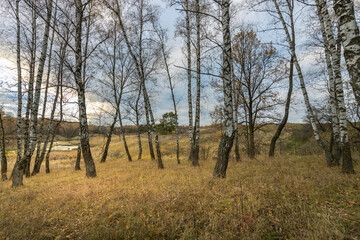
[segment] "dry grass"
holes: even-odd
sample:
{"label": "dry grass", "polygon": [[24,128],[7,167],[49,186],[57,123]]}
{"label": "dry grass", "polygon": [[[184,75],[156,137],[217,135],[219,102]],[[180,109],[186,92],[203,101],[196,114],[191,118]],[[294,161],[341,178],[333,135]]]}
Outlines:
{"label": "dry grass", "polygon": [[[98,178],[86,179],[84,171],[77,172],[73,170],[75,152],[55,152],[51,162],[52,174],[41,173],[24,181],[25,186],[12,190],[10,181],[0,183],[0,239],[360,239],[360,175],[343,175],[338,168],[327,169],[324,158],[317,156],[299,157],[293,156],[270,159],[261,156],[256,160],[243,159],[240,163],[230,162],[226,179],[216,180],[211,178],[215,160],[200,161],[200,168],[193,168],[184,157],[181,165],[177,165],[174,153],[176,146],[173,136],[162,136],[165,170],[158,170],[156,163],[148,159],[148,152],[145,148],[144,159],[127,162],[122,146],[122,142],[116,137],[109,153],[109,160],[103,164],[97,163]],[[216,153],[217,139],[209,133],[203,135],[203,140],[210,149],[209,159]],[[93,138],[92,142],[94,159],[99,160],[103,138]],[[130,137],[129,143],[133,158],[137,156],[136,137]],[[186,134],[182,139],[182,156],[186,156]],[[355,171],[360,172],[358,164]],[[146,148],[145,137],[143,143]]]}

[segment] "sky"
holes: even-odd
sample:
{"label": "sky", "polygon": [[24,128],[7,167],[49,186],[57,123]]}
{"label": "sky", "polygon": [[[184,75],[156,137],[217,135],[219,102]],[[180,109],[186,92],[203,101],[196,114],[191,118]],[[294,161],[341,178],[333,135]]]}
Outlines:
{"label": "sky", "polygon": [[[0,49],[0,104],[6,111],[16,116],[17,101],[16,86],[16,66],[14,60],[14,53],[9,50],[4,44]],[[163,9],[160,20],[161,25],[168,30],[168,34],[172,50],[170,62],[174,65],[181,65],[184,58],[181,48],[184,44],[182,39],[174,37],[174,26],[179,13],[175,8],[169,8],[163,0],[154,0],[155,4],[157,4]],[[257,13],[246,11],[240,11],[237,17],[237,23],[242,23],[251,24],[255,29],[259,31],[259,36],[264,41],[278,41],[282,39],[283,35],[260,31],[263,29],[273,27],[269,15],[262,13]],[[187,86],[187,80],[179,73],[185,70],[177,69],[172,65],[173,74],[178,76],[174,78],[175,84],[175,91],[178,102],[179,125],[188,125]],[[154,99],[155,100],[152,104],[156,119],[160,119],[161,115],[165,113],[173,110],[170,93],[166,83],[159,80]],[[210,113],[218,102],[213,91],[209,86],[202,90],[201,109],[201,125],[207,125],[211,124]],[[111,118],[99,122],[99,107],[107,109],[112,109],[109,105],[100,100],[91,93],[87,93],[87,109],[90,123],[97,124],[107,124]],[[294,99],[289,118],[289,122],[302,122],[305,115],[305,108],[302,102],[302,96],[297,84],[295,84]],[[317,54],[312,54],[311,51],[301,51],[302,55],[300,54],[301,63],[304,69],[311,69],[316,63]],[[315,87],[309,87],[310,98],[319,99],[323,98],[326,93],[317,91]],[[68,112],[76,113],[76,105],[71,105],[67,107]],[[287,93],[287,88],[279,90],[280,96],[285,97]],[[242,4],[242,0],[234,0],[233,3]],[[278,109],[281,116],[283,111],[282,107]],[[4,21],[4,16],[0,15],[0,21]],[[0,30],[0,44],[3,37]],[[130,124],[130,122],[125,122],[125,124]],[[206,76],[203,80],[206,81]],[[302,44],[299,44],[300,48]]]}

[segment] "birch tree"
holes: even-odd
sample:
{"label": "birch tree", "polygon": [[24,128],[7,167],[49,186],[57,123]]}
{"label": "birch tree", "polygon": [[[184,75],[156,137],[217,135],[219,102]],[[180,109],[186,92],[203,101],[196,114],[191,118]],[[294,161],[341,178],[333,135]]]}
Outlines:
{"label": "birch tree", "polygon": [[160,144],[158,134],[156,129],[155,120],[146,86],[146,80],[152,71],[145,66],[144,45],[143,47],[144,42],[143,35],[145,30],[144,28],[146,24],[151,23],[151,26],[153,26],[153,22],[157,17],[149,5],[142,0],[138,2],[138,5],[135,5],[137,13],[138,27],[139,28],[137,40],[138,44],[136,53],[134,47],[131,43],[128,34],[128,32],[124,24],[122,7],[119,1],[115,0],[114,6],[107,1],[107,7],[113,11],[117,16],[121,32],[124,39],[130,55],[132,58],[135,65],[136,72],[140,80],[145,107],[147,119],[150,119],[152,132],[154,133],[158,164],[158,168],[160,169],[164,168],[161,155]]}
{"label": "birch tree", "polygon": [[[352,0],[334,0],[333,5],[335,13],[338,19],[338,23],[340,36],[344,50],[344,56],[351,81],[350,81],[356,100],[360,106],[360,82],[359,78],[360,68],[360,37],[359,28],[356,21],[354,8],[354,4]],[[351,168],[349,165],[349,169]]]}
{"label": "birch tree", "polygon": [[81,144],[82,152],[85,164],[86,172],[86,177],[96,177],[96,170],[93,158],[91,152],[89,140],[89,132],[88,127],[86,107],[85,90],[85,83],[82,77],[83,65],[83,61],[88,57],[87,54],[83,60],[82,47],[82,41],[83,33],[82,29],[84,13],[84,8],[89,4],[87,3],[83,4],[82,0],[75,0],[76,17],[75,30],[75,57],[76,61],[74,73],[78,96],[79,116],[79,122],[81,137]]}
{"label": "birch tree", "polygon": [[214,169],[213,176],[215,178],[225,178],[229,159],[229,155],[232,147],[235,133],[233,116],[233,100],[232,77],[232,50],[231,43],[230,20],[230,8],[231,2],[228,0],[222,0],[219,4],[220,9],[221,7],[222,19],[221,17],[223,40],[222,53],[223,61],[222,72],[222,76],[224,96],[224,110],[225,126],[225,130],[218,148],[218,152],[217,161]]}
{"label": "birch tree", "polygon": [[[346,109],[344,97],[343,83],[341,73],[341,45],[338,47],[333,31],[333,26],[325,0],[316,0],[317,12],[319,18],[323,41],[330,84],[330,103],[332,111],[332,121],[334,132],[334,138],[337,144],[341,143],[343,164],[341,169],[345,173],[354,173],[351,153],[349,141],[346,112]],[[339,156],[335,156],[334,163],[335,165],[340,161]]]}
{"label": "birch tree", "polygon": [[31,109],[30,138],[29,146],[26,150],[21,160],[15,163],[12,182],[13,182],[12,186],[15,187],[19,186],[23,184],[23,176],[22,174],[25,168],[28,166],[36,146],[37,132],[37,121],[39,105],[41,89],[43,73],[46,59],[47,55],[49,34],[50,29],[50,25],[52,14],[53,1],[50,0],[47,5],[47,14],[45,24],[45,28],[43,38],[41,53],[36,79],[35,93],[34,97],[34,101],[32,102]]}

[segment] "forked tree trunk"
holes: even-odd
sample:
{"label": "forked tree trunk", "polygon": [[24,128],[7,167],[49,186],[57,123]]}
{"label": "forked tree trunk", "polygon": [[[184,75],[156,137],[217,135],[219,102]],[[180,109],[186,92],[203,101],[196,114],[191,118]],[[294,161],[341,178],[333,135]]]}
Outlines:
{"label": "forked tree trunk", "polygon": [[[329,23],[325,23],[328,14],[325,2],[323,1],[316,0],[317,9],[317,13],[320,21],[321,33],[322,33],[326,64],[328,72],[329,79],[330,93],[330,106],[331,112],[332,136],[332,144],[331,152],[333,157],[333,161],[331,165],[335,165],[340,162],[341,153],[340,142],[339,117],[339,107],[338,98],[336,94],[336,82],[335,78],[339,78],[342,83],[341,77],[341,73],[338,71],[340,66],[334,66],[338,64],[334,60],[332,53],[331,47],[335,47],[335,52],[337,51],[335,45],[330,46],[330,42],[335,43],[329,37],[327,32],[326,25]],[[330,22],[331,26],[333,24]]]}
{"label": "forked tree trunk", "polygon": [[[338,19],[339,31],[343,46],[344,50],[344,57],[347,65],[347,69],[349,73],[350,77],[350,82],[357,102],[360,106],[360,37],[359,28],[356,21],[353,0],[334,0],[334,10],[336,15]],[[351,172],[351,169],[348,170]]]}
{"label": "forked tree trunk", "polygon": [[6,149],[5,136],[5,132],[3,122],[3,115],[0,111],[0,121],[1,137],[0,148],[1,166],[1,177],[3,181],[6,180],[7,180],[7,166]]}
{"label": "forked tree trunk", "polygon": [[285,113],[282,120],[279,125],[274,135],[271,140],[269,153],[269,157],[274,157],[275,151],[276,142],[280,136],[288,120],[289,113],[291,100],[292,93],[293,87],[293,78],[294,66],[294,62],[293,57],[291,57],[290,64],[289,81],[289,85],[286,102],[285,105]]}
{"label": "forked tree trunk", "polygon": [[[335,98],[337,118],[340,125],[340,139],[343,157],[343,162],[342,171],[345,173],[354,173],[350,148],[347,123],[346,110],[344,96],[343,83],[341,73],[341,45],[339,44],[337,45],[333,32],[331,19],[327,7],[325,0],[317,0],[316,2],[318,6],[319,10],[318,10],[324,41],[326,52],[328,54],[327,61],[329,61],[329,75],[333,72],[333,83],[331,83],[334,92]],[[339,160],[340,159],[335,159],[335,165]],[[330,62],[330,54],[331,58],[332,62]],[[341,34],[341,28],[340,31]]]}
{"label": "forked tree trunk", "polygon": [[[31,111],[30,138],[29,148],[25,152],[23,157],[20,161],[15,163],[13,175],[13,179],[12,186],[15,187],[19,186],[23,184],[23,172],[25,168],[29,169],[30,165],[29,165],[36,146],[37,134],[37,120],[38,112],[41,90],[42,80],[46,58],[47,56],[48,44],[50,25],[52,14],[52,10],[53,0],[49,0],[47,7],[47,14],[44,33],[41,53],[36,80],[35,95],[34,100],[32,104]],[[30,169],[27,173],[30,177]]]}
{"label": "forked tree trunk", "polygon": [[[298,75],[303,96],[311,126],[312,126],[314,136],[316,140],[325,153],[326,160],[328,165],[332,165],[333,161],[331,153],[328,147],[324,142],[319,133],[317,125],[316,126],[315,116],[312,108],[310,102],[305,83],[301,68],[297,58],[295,47],[295,28],[293,16],[293,5],[288,5],[290,13],[290,23],[286,23],[277,1],[278,0],[273,0],[277,13],[283,26],[283,30],[285,31],[287,41],[289,45],[294,62]],[[288,26],[292,29],[289,31]],[[291,30],[291,35],[290,33]]]}
{"label": "forked tree trunk", "polygon": [[233,112],[232,79],[231,74],[232,64],[231,36],[230,29],[230,14],[229,10],[230,6],[230,0],[223,0],[221,4],[222,16],[223,45],[223,74],[224,104],[225,130],[218,148],[218,153],[217,162],[214,169],[213,176],[215,178],[225,178],[229,159],[229,155],[232,147],[235,133],[234,128]]}

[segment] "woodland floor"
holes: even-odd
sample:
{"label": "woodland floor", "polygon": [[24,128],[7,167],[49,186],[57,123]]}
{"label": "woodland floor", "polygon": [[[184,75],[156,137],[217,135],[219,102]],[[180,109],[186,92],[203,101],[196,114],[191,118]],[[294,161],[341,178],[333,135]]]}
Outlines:
{"label": "woodland floor", "polygon": [[[73,171],[75,151],[53,153],[51,163],[51,174],[45,174],[42,168],[41,173],[33,177],[24,179],[24,186],[12,190],[10,181],[0,182],[0,239],[241,239],[360,239],[360,167],[357,160],[354,175],[344,175],[339,168],[326,168],[323,156],[287,156],[270,159],[261,156],[254,160],[243,158],[241,162],[230,161],[226,179],[212,179],[212,172],[215,162],[212,157],[212,149],[208,155],[208,160],[202,160],[199,167],[194,167],[183,157],[180,166],[175,161],[173,136],[162,137],[165,169],[159,171],[155,162],[150,160],[145,148],[143,160],[136,160],[136,137],[130,137],[129,142],[133,154],[134,162],[127,162],[119,137],[114,138],[107,163],[99,164],[102,137],[93,138],[92,143],[98,176],[93,179],[86,178],[83,163],[81,171]],[[10,160],[9,167],[14,165]],[[146,148],[145,137],[143,143]],[[218,144],[214,143],[212,148]]]}

